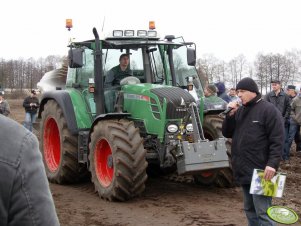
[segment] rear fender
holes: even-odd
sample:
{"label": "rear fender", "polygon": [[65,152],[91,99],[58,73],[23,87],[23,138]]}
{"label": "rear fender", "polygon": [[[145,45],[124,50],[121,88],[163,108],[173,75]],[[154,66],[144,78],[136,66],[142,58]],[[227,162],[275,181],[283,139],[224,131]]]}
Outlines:
{"label": "rear fender", "polygon": [[39,109],[38,118],[41,118],[41,115],[44,109],[45,104],[50,100],[54,100],[58,103],[62,110],[66,120],[69,131],[74,135],[78,135],[78,129],[76,121],[76,118],[73,106],[70,95],[67,91],[61,91],[57,90],[55,91],[51,91],[43,93]]}

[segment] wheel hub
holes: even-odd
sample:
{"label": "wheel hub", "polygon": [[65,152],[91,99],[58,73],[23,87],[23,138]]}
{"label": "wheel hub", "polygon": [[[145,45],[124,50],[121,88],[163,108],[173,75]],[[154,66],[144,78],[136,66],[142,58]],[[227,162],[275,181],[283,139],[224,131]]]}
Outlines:
{"label": "wheel hub", "polygon": [[94,152],[95,157],[95,161],[94,163],[95,165],[96,175],[99,181],[102,185],[102,186],[107,187],[111,184],[114,176],[114,171],[113,156],[111,148],[107,140],[105,139],[100,139],[96,144]]}
{"label": "wheel hub", "polygon": [[45,122],[43,138],[44,141],[43,146],[45,162],[47,166],[48,169],[52,172],[54,172],[58,170],[61,159],[61,154],[59,130],[56,122],[54,118],[50,117],[45,121]]}
{"label": "wheel hub", "polygon": [[107,159],[107,165],[109,168],[113,168],[113,159],[112,155],[109,155]]}

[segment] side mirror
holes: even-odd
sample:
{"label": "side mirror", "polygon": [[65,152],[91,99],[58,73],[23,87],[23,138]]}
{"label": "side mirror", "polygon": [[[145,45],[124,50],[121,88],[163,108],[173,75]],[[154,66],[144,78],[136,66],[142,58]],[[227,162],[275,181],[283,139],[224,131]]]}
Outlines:
{"label": "side mirror", "polygon": [[81,68],[83,65],[83,54],[84,50],[80,48],[76,49],[70,49],[68,53],[69,65],[70,68]]}
{"label": "side mirror", "polygon": [[195,49],[191,48],[187,48],[187,64],[190,66],[195,66],[196,62],[196,53]]}

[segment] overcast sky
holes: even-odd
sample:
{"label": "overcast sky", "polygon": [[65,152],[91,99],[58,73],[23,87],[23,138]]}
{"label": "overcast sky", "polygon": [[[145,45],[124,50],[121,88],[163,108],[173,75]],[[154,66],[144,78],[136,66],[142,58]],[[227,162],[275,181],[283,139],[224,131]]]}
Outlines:
{"label": "overcast sky", "polygon": [[[197,45],[197,54],[199,58],[204,54],[212,54],[218,58],[227,61],[243,53],[251,62],[258,52],[267,53],[283,53],[294,48],[301,49],[301,1],[297,0],[177,0],[170,1],[158,0],[122,0],[107,0],[105,4],[103,0],[72,1],[68,0],[9,0],[1,2],[0,25],[0,58],[9,59],[14,58],[45,57],[49,55],[65,55],[67,51],[67,44],[70,37],[78,41],[93,38],[92,28],[96,27],[100,33],[105,17],[104,28],[104,33],[114,29],[148,29],[148,21],[152,20],[156,21],[156,29],[163,38],[167,33],[185,37],[185,41],[194,41]],[[73,27],[70,33],[65,27],[66,18],[71,18],[73,22]]]}

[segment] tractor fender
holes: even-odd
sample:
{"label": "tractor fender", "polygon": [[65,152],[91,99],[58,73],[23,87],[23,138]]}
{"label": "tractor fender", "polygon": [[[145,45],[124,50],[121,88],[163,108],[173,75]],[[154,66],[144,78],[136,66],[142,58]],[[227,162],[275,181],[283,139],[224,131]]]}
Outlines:
{"label": "tractor fender", "polygon": [[220,109],[216,110],[210,109],[211,110],[206,110],[204,111],[204,115],[218,115],[225,111],[225,109]]}
{"label": "tractor fender", "polygon": [[44,109],[44,107],[48,100],[55,100],[61,108],[63,112],[63,115],[66,116],[65,118],[67,122],[67,126],[72,135],[77,135],[78,133],[78,129],[76,121],[76,118],[74,110],[72,103],[71,98],[68,92],[63,90],[58,90],[54,91],[44,92],[40,100],[40,105],[39,109],[38,118],[41,118],[41,115]]}
{"label": "tractor fender", "polygon": [[88,142],[86,143],[90,143],[91,139],[90,140],[91,136],[91,135],[93,131],[94,126],[100,121],[104,120],[113,119],[120,119],[125,118],[131,115],[128,113],[124,113],[120,112],[122,113],[113,113],[101,114],[96,117],[93,122],[90,129],[88,134],[85,134],[89,136],[87,138]]}
{"label": "tractor fender", "polygon": [[113,113],[101,114],[97,116],[94,120],[90,129],[90,133],[89,131],[90,135],[93,130],[93,127],[99,122],[97,121],[112,119],[118,119],[125,118],[131,115],[129,113],[125,113],[119,112],[121,113]]}

